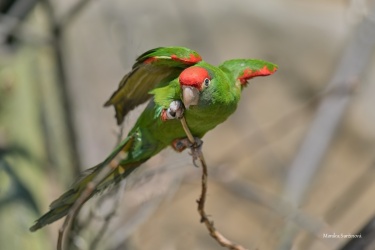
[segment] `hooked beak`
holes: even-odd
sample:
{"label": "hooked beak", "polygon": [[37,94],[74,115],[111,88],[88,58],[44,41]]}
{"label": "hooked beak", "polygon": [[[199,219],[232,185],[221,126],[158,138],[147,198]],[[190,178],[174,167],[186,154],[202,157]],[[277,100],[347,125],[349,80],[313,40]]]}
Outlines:
{"label": "hooked beak", "polygon": [[199,101],[199,91],[197,88],[189,86],[182,86],[182,98],[185,108],[188,109],[192,105],[197,105]]}

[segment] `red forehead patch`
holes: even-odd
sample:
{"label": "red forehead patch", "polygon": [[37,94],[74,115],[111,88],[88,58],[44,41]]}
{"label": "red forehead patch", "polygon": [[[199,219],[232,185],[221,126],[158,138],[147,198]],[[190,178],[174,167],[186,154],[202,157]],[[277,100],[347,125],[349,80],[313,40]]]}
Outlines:
{"label": "red forehead patch", "polygon": [[182,71],[179,77],[179,81],[181,85],[190,86],[195,87],[199,89],[202,89],[202,84],[206,78],[211,79],[210,75],[206,69],[198,66],[192,66]]}

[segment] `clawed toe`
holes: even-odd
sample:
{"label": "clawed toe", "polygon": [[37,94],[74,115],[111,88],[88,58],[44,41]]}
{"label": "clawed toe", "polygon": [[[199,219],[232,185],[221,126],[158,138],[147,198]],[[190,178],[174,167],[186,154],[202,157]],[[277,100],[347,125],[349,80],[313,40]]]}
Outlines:
{"label": "clawed toe", "polygon": [[172,148],[179,152],[181,152],[187,148],[191,148],[191,152],[189,153],[193,158],[193,163],[197,168],[196,160],[198,160],[200,156],[201,152],[201,147],[202,149],[203,142],[200,138],[196,137],[193,139],[195,140],[194,143],[192,143],[187,139],[189,138],[176,139],[171,143]]}

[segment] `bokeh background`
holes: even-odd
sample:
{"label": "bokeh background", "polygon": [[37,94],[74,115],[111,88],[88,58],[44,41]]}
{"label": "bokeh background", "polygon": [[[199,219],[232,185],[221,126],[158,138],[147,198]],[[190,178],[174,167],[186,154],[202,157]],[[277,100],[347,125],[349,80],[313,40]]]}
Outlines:
{"label": "bokeh background", "polygon": [[[374,45],[375,35],[375,2],[362,0],[301,1],[207,0],[178,1],[166,0],[151,1],[27,0],[1,0],[0,8],[0,249],[55,249],[60,221],[33,233],[28,231],[34,220],[48,210],[48,205],[64,191],[77,177],[79,172],[102,161],[116,145],[120,129],[116,126],[113,108],[103,108],[103,104],[117,87],[119,81],[130,68],[136,56],[153,47],[178,45],[189,47],[199,52],[206,61],[215,64],[234,58],[259,58],[279,64],[279,71],[273,76],[252,80],[244,92],[237,111],[227,121],[205,136],[203,149],[209,169],[207,210],[219,230],[230,239],[250,249],[343,249],[374,249],[375,181],[375,97]],[[200,169],[194,168],[187,152],[180,154],[168,149],[152,159],[122,184],[85,205],[71,239],[67,241],[68,249],[221,249],[209,235],[196,210],[196,201],[200,192]],[[326,239],[323,234],[361,235],[363,239],[355,240],[346,238]],[[132,126],[142,107],[132,112],[124,125],[125,133]]]}

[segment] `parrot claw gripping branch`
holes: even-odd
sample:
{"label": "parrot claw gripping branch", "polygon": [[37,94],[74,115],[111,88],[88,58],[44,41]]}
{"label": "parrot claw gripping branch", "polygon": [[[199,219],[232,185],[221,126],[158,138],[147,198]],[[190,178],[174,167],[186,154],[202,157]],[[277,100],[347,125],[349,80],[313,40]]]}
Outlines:
{"label": "parrot claw gripping branch", "polygon": [[198,201],[198,210],[201,216],[201,221],[206,224],[211,236],[215,238],[221,245],[231,249],[244,249],[243,247],[233,244],[214,229],[213,223],[208,220],[204,210],[207,175],[207,167],[203,158],[201,138],[208,132],[224,121],[235,111],[243,89],[248,85],[248,81],[255,77],[272,75],[277,69],[276,65],[262,60],[254,59],[234,59],[225,61],[218,66],[214,66],[204,61],[198,53],[190,49],[182,47],[160,47],[147,51],[138,57],[130,72],[123,77],[118,88],[103,106],[114,106],[116,114],[117,125],[121,125],[129,112],[139,105],[148,102],[148,104],[138,118],[135,124],[128,134],[105,160],[97,165],[85,171],[67,192],[51,203],[49,211],[37,220],[30,230],[35,231],[65,216],[65,221],[59,232],[58,244],[57,248],[62,249],[64,232],[70,220],[75,218],[81,206],[94,195],[126,178],[132,171],[165,148],[171,145],[178,153],[190,147],[194,165],[199,158],[203,170],[202,181],[202,194]]}

